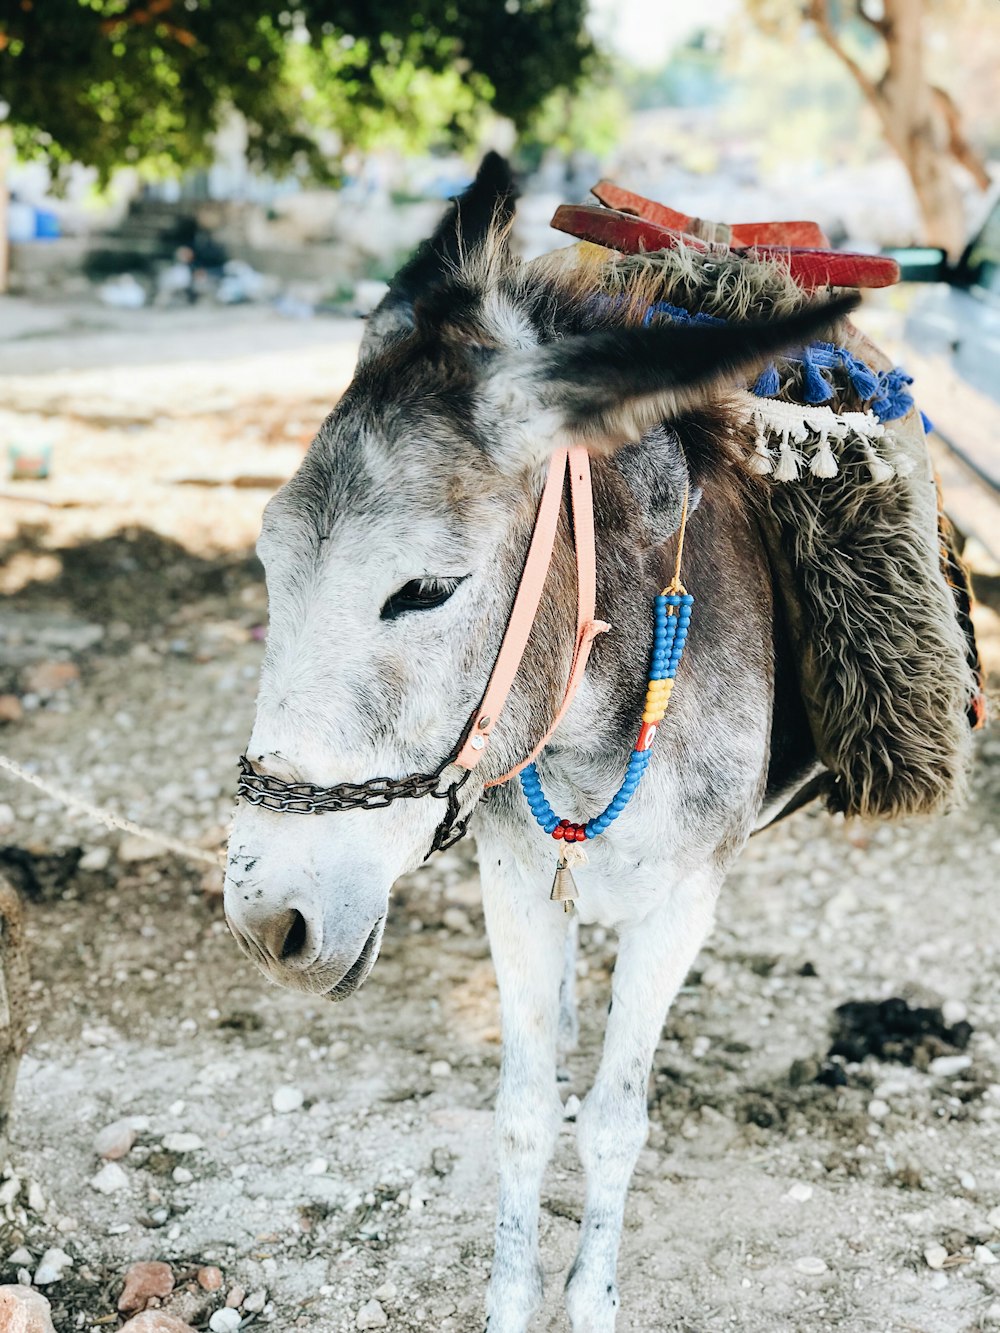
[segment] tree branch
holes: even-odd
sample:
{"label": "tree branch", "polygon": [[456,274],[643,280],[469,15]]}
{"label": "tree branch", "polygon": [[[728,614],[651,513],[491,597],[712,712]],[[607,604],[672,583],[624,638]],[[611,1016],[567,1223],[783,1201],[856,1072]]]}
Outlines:
{"label": "tree branch", "polygon": [[821,38],[828,47],[848,69],[864,96],[884,119],[886,108],[879,87],[870,77],[857,60],[853,57],[840,40],[830,16],[827,0],[808,0],[806,12],[815,25]]}
{"label": "tree branch", "polygon": [[943,117],[948,135],[948,151],[971,175],[981,190],[989,189],[991,178],[982,159],[970,144],[963,131],[960,112],[951,96],[942,88],[933,85],[931,92],[936,108]]}

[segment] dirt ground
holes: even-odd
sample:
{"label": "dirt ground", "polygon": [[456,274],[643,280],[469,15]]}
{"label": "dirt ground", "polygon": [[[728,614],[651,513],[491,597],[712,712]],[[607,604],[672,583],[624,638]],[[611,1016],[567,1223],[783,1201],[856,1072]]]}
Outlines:
{"label": "dirt ground", "polygon": [[[478,1330],[489,1265],[494,1194],[490,1120],[499,1063],[497,1003],[469,840],[396,888],[381,959],[360,994],[336,1007],[272,988],[239,955],[226,930],[213,872],[137,848],[0,774],[0,842],[26,890],[31,960],[31,1045],[22,1069],[0,1207],[0,1283],[56,1246],[74,1261],[46,1290],[58,1331],[113,1329],[124,1270],[136,1259],[168,1260],[177,1283],[166,1307],[201,1330],[232,1288],[267,1296],[243,1306],[244,1325],[341,1333],[376,1294],[392,1330]],[[653,1064],[650,1136],[632,1187],[621,1259],[622,1333],[814,1333],[960,1333],[1000,1326],[1000,738],[985,734],[969,808],[934,823],[863,829],[809,810],[754,839],[725,888],[716,931],[671,1013]],[[182,837],[222,844],[239,754],[251,720],[266,603],[251,546],[266,495],[288,473],[349,373],[357,326],[283,323],[254,311],[202,318],[198,311],[40,323],[0,349],[12,352],[0,382],[0,444],[51,442],[55,469],[50,482],[3,484],[0,518],[0,687],[22,697],[24,717],[0,727],[0,750],[83,795]],[[561,1284],[572,1255],[583,1193],[571,1115],[596,1066],[615,941],[584,929],[579,972],[583,1037],[562,1085],[569,1112],[543,1195],[542,1240],[548,1295],[537,1329],[565,1330]],[[825,1063],[838,1004],[901,995],[973,1026],[965,1060],[925,1067],[952,1047],[924,1041],[913,1059]],[[110,1194],[95,1189],[97,1131],[129,1117],[138,1135]],[[224,1270],[223,1290],[207,1295],[191,1278],[206,1263]],[[1000,661],[997,619],[984,610],[980,625],[992,662]],[[53,662],[74,664],[80,677],[54,689]]]}

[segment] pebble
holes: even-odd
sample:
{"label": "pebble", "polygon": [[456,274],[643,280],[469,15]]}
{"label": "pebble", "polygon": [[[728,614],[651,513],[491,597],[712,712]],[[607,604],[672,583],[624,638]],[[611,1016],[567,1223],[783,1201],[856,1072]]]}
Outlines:
{"label": "pebble", "polygon": [[9,803],[0,803],[0,828],[10,828],[15,824],[16,816],[13,808]]}
{"label": "pebble", "polygon": [[209,1319],[209,1329],[214,1333],[235,1333],[242,1321],[238,1311],[229,1307],[225,1307],[214,1312]]}
{"label": "pebble", "polygon": [[163,850],[161,846],[152,840],[129,833],[121,838],[118,845],[117,853],[120,860],[126,862],[139,862],[154,859],[163,855]]}
{"label": "pebble", "polygon": [[995,1253],[985,1245],[977,1245],[974,1249],[974,1257],[977,1262],[986,1265],[996,1264],[999,1261]]}
{"label": "pebble", "polygon": [[961,1001],[954,999],[948,999],[941,1006],[942,1017],[945,1024],[951,1026],[966,1020],[968,1015],[967,1006]]}
{"label": "pebble", "polygon": [[813,1187],[805,1182],[795,1182],[788,1189],[786,1196],[790,1200],[801,1203],[807,1202],[813,1197]]}
{"label": "pebble", "polygon": [[49,1285],[60,1280],[65,1269],[73,1266],[73,1258],[63,1250],[56,1248],[52,1248],[45,1251],[35,1271],[34,1278],[34,1285],[39,1286]]}
{"label": "pebble", "polygon": [[135,1316],[119,1329],[116,1333],[193,1333],[191,1326],[182,1320],[161,1310],[149,1310]]}
{"label": "pebble", "polygon": [[442,921],[445,927],[452,932],[467,935],[471,935],[475,933],[472,923],[467,913],[459,907],[450,907],[445,909],[442,915]]}
{"label": "pebble", "polygon": [[388,1302],[390,1303],[396,1299],[397,1293],[396,1285],[391,1280],[385,1282],[373,1292],[373,1297],[380,1302]]}
{"label": "pebble", "polygon": [[110,1161],[91,1178],[89,1183],[94,1190],[105,1195],[110,1195],[127,1187],[129,1182],[128,1177],[123,1169],[115,1161]]}
{"label": "pebble", "polygon": [[924,1249],[924,1257],[927,1264],[932,1270],[941,1270],[948,1257],[948,1252],[946,1248],[939,1244],[931,1244]]}
{"label": "pebble", "polygon": [[176,1131],[166,1134],[161,1141],[163,1149],[169,1152],[184,1153],[200,1150],[203,1146],[203,1139],[198,1135],[191,1132]]}
{"label": "pebble", "polygon": [[328,1167],[327,1159],[323,1158],[316,1158],[309,1161],[304,1168],[304,1174],[311,1176],[321,1176],[327,1173]]}
{"label": "pebble", "polygon": [[8,1179],[4,1180],[0,1188],[0,1207],[5,1207],[13,1202],[17,1197],[21,1188],[21,1183],[20,1178],[15,1175],[11,1175]]}
{"label": "pebble", "polygon": [[287,1114],[299,1110],[304,1104],[304,1095],[300,1089],[291,1085],[282,1085],[274,1090],[272,1097],[272,1106],[274,1111],[279,1114]]}
{"label": "pebble", "polygon": [[828,1266],[824,1260],[817,1256],[804,1256],[795,1261],[795,1271],[807,1276],[820,1276],[828,1271]]}
{"label": "pebble", "polygon": [[694,1040],[692,1044],[692,1057],[697,1060],[703,1059],[708,1052],[711,1046],[711,1041],[706,1035],[699,1035]]}
{"label": "pebble", "polygon": [[575,1121],[581,1109],[581,1099],[575,1094],[569,1094],[563,1108],[563,1119],[569,1121]]}
{"label": "pebble", "polygon": [[972,1057],[967,1055],[956,1055],[954,1056],[940,1056],[930,1061],[928,1068],[931,1074],[938,1077],[951,1077],[969,1068],[972,1063]]}
{"label": "pebble", "polygon": [[451,1074],[452,1070],[451,1064],[446,1060],[441,1059],[431,1062],[429,1069],[431,1077],[436,1078],[446,1078]]}
{"label": "pebble", "polygon": [[243,1303],[243,1310],[248,1313],[258,1313],[262,1311],[267,1301],[267,1291],[264,1287],[248,1295]]}
{"label": "pebble", "polygon": [[80,669],[73,663],[53,661],[36,663],[24,672],[24,684],[26,691],[43,696],[47,696],[59,692],[80,679]]}
{"label": "pebble", "polygon": [[1000,1231],[1000,1205],[991,1210],[987,1215],[986,1222],[995,1230]]}
{"label": "pebble", "polygon": [[212,1292],[220,1290],[223,1284],[223,1275],[220,1269],[214,1266],[205,1266],[198,1269],[196,1276],[198,1284],[205,1291]]}
{"label": "pebble", "polygon": [[33,1261],[31,1253],[25,1247],[21,1246],[14,1250],[8,1257],[7,1262],[10,1266],[17,1267],[24,1267],[30,1265]]}
{"label": "pebble", "polygon": [[172,1178],[175,1183],[183,1185],[191,1183],[194,1178],[193,1173],[185,1167],[179,1166],[172,1171]]}
{"label": "pebble", "polygon": [[931,1289],[936,1291],[943,1290],[948,1286],[948,1278],[946,1272],[941,1271],[932,1273],[928,1283]]}
{"label": "pebble", "polygon": [[1000,1301],[991,1303],[985,1312],[985,1319],[992,1323],[1000,1324]]}
{"label": "pebble", "polygon": [[29,1210],[37,1214],[41,1214],[45,1211],[46,1201],[40,1187],[35,1181],[32,1180],[27,1183],[27,1206]]}
{"label": "pebble", "polygon": [[125,1157],[130,1151],[136,1141],[136,1130],[130,1120],[122,1119],[108,1125],[95,1136],[94,1149],[98,1156],[108,1161],[117,1161]]}
{"label": "pebble", "polygon": [[49,1302],[41,1293],[33,1291],[30,1287],[18,1284],[0,1286],[0,1329],[14,1333],[55,1333],[51,1319]]}
{"label": "pebble", "polygon": [[887,1101],[880,1098],[874,1098],[868,1104],[867,1111],[870,1118],[879,1121],[884,1120],[890,1112],[890,1107]]}
{"label": "pebble", "polygon": [[246,1295],[245,1289],[238,1285],[234,1285],[227,1294],[225,1302],[226,1307],[234,1309],[238,1309],[242,1304]]}
{"label": "pebble", "polygon": [[0,694],[0,723],[11,723],[20,721],[24,711],[20,700],[15,694]]}
{"label": "pebble", "polygon": [[377,1299],[372,1298],[359,1309],[355,1320],[356,1326],[359,1330],[369,1330],[387,1327],[388,1323],[388,1318],[382,1306]]}
{"label": "pebble", "polygon": [[87,851],[79,862],[78,869],[85,872],[100,872],[108,867],[111,857],[111,848],[106,845],[99,845]]}
{"label": "pebble", "polygon": [[160,1261],[136,1262],[128,1269],[117,1307],[120,1313],[131,1314],[143,1311],[153,1298],[163,1298],[170,1294],[174,1286],[174,1277],[169,1265]]}

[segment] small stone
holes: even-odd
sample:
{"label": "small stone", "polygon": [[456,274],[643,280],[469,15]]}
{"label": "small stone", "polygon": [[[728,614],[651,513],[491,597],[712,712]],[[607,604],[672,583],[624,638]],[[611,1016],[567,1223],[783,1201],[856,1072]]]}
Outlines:
{"label": "small stone", "polygon": [[175,1183],[182,1185],[191,1183],[194,1178],[193,1173],[185,1167],[179,1166],[172,1171],[172,1178]]}
{"label": "small stone", "polygon": [[214,1311],[209,1320],[209,1329],[214,1333],[235,1333],[241,1323],[241,1317],[237,1310],[227,1307]]}
{"label": "small stone", "polygon": [[105,1195],[110,1195],[127,1187],[129,1182],[128,1177],[123,1169],[115,1161],[110,1161],[92,1177],[89,1183],[94,1190]]}
{"label": "small stone", "polygon": [[380,1302],[391,1302],[395,1300],[397,1295],[397,1289],[395,1283],[390,1280],[388,1280],[375,1290],[373,1297]]}
{"label": "small stone", "polygon": [[708,1052],[711,1046],[711,1042],[709,1038],[703,1034],[696,1037],[692,1044],[692,1057],[697,1060],[701,1060]]}
{"label": "small stone", "polygon": [[45,1211],[46,1202],[40,1187],[35,1181],[32,1180],[27,1183],[27,1205],[28,1209],[36,1214],[41,1214]]}
{"label": "small stone", "polygon": [[975,1192],[976,1188],[976,1178],[968,1171],[959,1172],[958,1178],[960,1186],[965,1190],[969,1192]]}
{"label": "small stone", "polygon": [[214,1266],[205,1266],[198,1269],[196,1276],[198,1284],[204,1291],[211,1292],[220,1290],[223,1284],[223,1275],[220,1269]]}
{"label": "small stone", "polygon": [[984,1265],[992,1265],[997,1263],[998,1259],[995,1253],[985,1245],[976,1245],[973,1253],[976,1261]]}
{"label": "small stone", "polygon": [[786,1197],[792,1201],[802,1203],[807,1202],[813,1197],[813,1187],[807,1183],[801,1182],[795,1182],[789,1188],[787,1192]]}
{"label": "small stone", "polygon": [[355,1322],[358,1330],[369,1330],[387,1327],[388,1323],[388,1318],[382,1306],[377,1299],[372,1298],[361,1307],[357,1314]]}
{"label": "small stone", "polygon": [[890,1107],[887,1101],[880,1098],[873,1098],[868,1104],[867,1110],[869,1117],[877,1121],[883,1120],[890,1114]]}
{"label": "small stone", "polygon": [[24,710],[20,700],[15,694],[0,694],[0,723],[13,723],[22,720]]}
{"label": "small stone", "polygon": [[442,914],[442,922],[447,929],[457,934],[471,935],[475,933],[472,923],[467,913],[458,907],[448,907]]}
{"label": "small stone", "polygon": [[9,804],[5,802],[0,804],[0,828],[4,829],[8,829],[13,827],[16,821],[16,816],[13,807]]}
{"label": "small stone", "polygon": [[949,999],[944,1002],[941,1007],[943,1021],[949,1027],[966,1020],[968,1015],[968,1008],[963,1002],[956,999]]}
{"label": "small stone", "polygon": [[243,1303],[243,1309],[248,1313],[258,1313],[263,1310],[267,1301],[267,1291],[264,1287],[248,1295]]}
{"label": "small stone", "polygon": [[157,843],[149,839],[131,834],[121,837],[118,846],[118,856],[121,861],[128,862],[139,862],[154,859],[163,855],[163,848]]}
{"label": "small stone", "polygon": [[309,1161],[304,1168],[304,1174],[311,1176],[321,1176],[327,1173],[328,1167],[327,1159],[323,1158],[316,1158]]}
{"label": "small stone", "polygon": [[928,1280],[928,1284],[931,1289],[937,1291],[944,1290],[948,1285],[948,1278],[946,1272],[940,1271],[932,1273]]}
{"label": "small stone", "polygon": [[51,1319],[49,1302],[41,1293],[34,1291],[27,1285],[0,1285],[0,1330],[11,1333],[55,1333]]}
{"label": "small stone", "polygon": [[430,1065],[429,1071],[432,1078],[446,1078],[452,1073],[452,1065],[446,1060],[442,1059],[433,1061]]}
{"label": "small stone", "polygon": [[105,870],[110,863],[111,855],[111,848],[106,845],[99,845],[87,851],[79,862],[78,869],[85,872],[99,872]]}
{"label": "small stone", "polygon": [[987,1215],[986,1221],[990,1227],[997,1231],[1000,1231],[1000,1205],[991,1210]]}
{"label": "small stone", "polygon": [[941,1270],[948,1257],[948,1251],[944,1246],[935,1243],[926,1247],[924,1251],[924,1257],[927,1264],[932,1270]]}
{"label": "small stone", "polygon": [[992,1324],[1000,1324],[1000,1301],[995,1301],[986,1309],[984,1318]]}
{"label": "small stone", "polygon": [[303,1106],[305,1098],[301,1090],[291,1085],[282,1085],[274,1090],[272,1097],[272,1106],[274,1111],[279,1114],[287,1114],[297,1111]]}
{"label": "small stone", "polygon": [[118,1301],[118,1309],[121,1314],[132,1314],[144,1311],[152,1298],[164,1298],[170,1294],[174,1286],[174,1277],[169,1265],[160,1261],[136,1262],[127,1271],[122,1292]]}
{"label": "small stone", "polygon": [[32,1264],[33,1258],[31,1254],[25,1247],[21,1246],[11,1252],[7,1260],[8,1265],[15,1267],[24,1267]]}
{"label": "small stone", "polygon": [[569,1094],[563,1108],[563,1119],[567,1121],[575,1121],[581,1109],[581,1099],[575,1094]]}
{"label": "small stone", "polygon": [[39,1286],[49,1285],[59,1281],[65,1269],[73,1266],[73,1258],[63,1250],[56,1248],[52,1248],[45,1251],[35,1271],[34,1278],[34,1285]]}
{"label": "small stone", "polygon": [[176,1153],[184,1153],[196,1151],[203,1147],[203,1141],[199,1135],[191,1132],[176,1131],[166,1134],[162,1140],[162,1146],[166,1151]]}
{"label": "small stone", "polygon": [[79,680],[80,676],[79,668],[73,663],[53,661],[36,663],[24,672],[24,685],[26,691],[45,697],[57,693]]}
{"label": "small stone", "polygon": [[190,1325],[177,1317],[158,1309],[143,1312],[135,1316],[119,1329],[116,1333],[194,1333]]}
{"label": "small stone", "polygon": [[225,1302],[226,1307],[234,1309],[238,1309],[242,1304],[245,1298],[246,1294],[245,1290],[242,1286],[234,1285],[227,1294]]}
{"label": "small stone", "polygon": [[13,1202],[17,1197],[20,1192],[21,1186],[21,1179],[15,1175],[10,1175],[0,1186],[0,1207],[5,1207]]}
{"label": "small stone", "polygon": [[108,1161],[117,1161],[125,1157],[130,1151],[136,1141],[136,1130],[130,1120],[122,1119],[108,1125],[95,1136],[94,1149],[99,1156]]}
{"label": "small stone", "polygon": [[828,1271],[828,1266],[824,1260],[817,1256],[804,1256],[795,1261],[795,1271],[807,1276],[820,1276]]}
{"label": "small stone", "polygon": [[969,1068],[973,1062],[971,1056],[965,1055],[956,1055],[954,1056],[940,1056],[931,1060],[928,1067],[929,1072],[935,1077],[951,1077]]}

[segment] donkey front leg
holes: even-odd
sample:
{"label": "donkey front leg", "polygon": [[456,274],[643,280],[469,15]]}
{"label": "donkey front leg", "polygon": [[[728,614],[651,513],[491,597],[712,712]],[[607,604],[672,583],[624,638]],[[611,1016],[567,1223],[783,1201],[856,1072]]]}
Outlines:
{"label": "donkey front leg", "polygon": [[578,1115],[578,1146],[586,1177],[586,1200],[577,1255],[567,1281],[566,1299],[573,1333],[613,1333],[619,1301],[615,1277],[625,1203],[631,1173],[648,1133],[647,1090],[651,1063],[667,1011],[710,928],[721,875],[704,873],[671,888],[665,901],[644,919],[622,928],[602,1057],[595,1082]]}
{"label": "donkey front leg", "polygon": [[560,990],[566,947],[566,916],[549,899],[539,880],[515,872],[504,882],[483,874],[484,906],[501,999],[503,1052],[496,1111],[496,1134],[499,1180],[495,1249],[487,1301],[487,1333],[524,1333],[542,1298],[542,1276],[538,1256],[538,1221],[542,1178],[555,1144],[563,1110],[556,1086],[556,1053],[560,1014]]}

